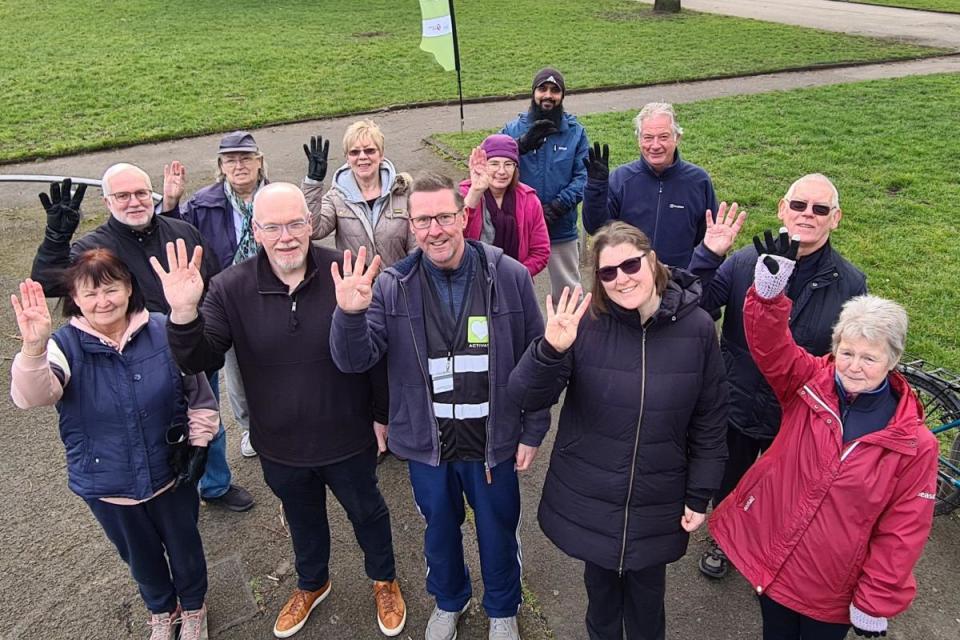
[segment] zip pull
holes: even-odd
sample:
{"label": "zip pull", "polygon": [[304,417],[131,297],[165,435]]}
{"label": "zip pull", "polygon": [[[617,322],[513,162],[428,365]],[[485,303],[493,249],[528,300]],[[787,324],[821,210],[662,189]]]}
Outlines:
{"label": "zip pull", "polygon": [[297,309],[297,301],[295,298],[292,300],[291,313],[295,313]]}
{"label": "zip pull", "polygon": [[484,465],[486,481],[488,485],[492,485],[492,476],[490,468],[488,463],[486,462],[485,461]]}

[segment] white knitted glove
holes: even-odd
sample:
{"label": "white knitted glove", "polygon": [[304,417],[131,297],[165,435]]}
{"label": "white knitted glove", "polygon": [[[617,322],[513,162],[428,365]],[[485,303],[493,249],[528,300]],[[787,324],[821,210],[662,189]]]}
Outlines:
{"label": "white knitted glove", "polygon": [[887,618],[871,616],[859,609],[851,602],[849,609],[850,619],[856,635],[863,637],[880,637],[886,635],[887,625]]}
{"label": "white knitted glove", "polygon": [[771,299],[781,294],[785,289],[796,264],[794,260],[781,256],[763,254],[758,257],[755,269],[754,285],[758,295],[766,299]]}

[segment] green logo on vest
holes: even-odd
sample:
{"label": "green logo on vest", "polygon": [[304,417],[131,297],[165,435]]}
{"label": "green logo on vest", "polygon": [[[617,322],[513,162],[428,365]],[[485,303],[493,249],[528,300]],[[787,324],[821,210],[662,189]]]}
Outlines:
{"label": "green logo on vest", "polygon": [[488,324],[486,316],[469,316],[467,320],[467,339],[468,345],[485,345],[489,343]]}

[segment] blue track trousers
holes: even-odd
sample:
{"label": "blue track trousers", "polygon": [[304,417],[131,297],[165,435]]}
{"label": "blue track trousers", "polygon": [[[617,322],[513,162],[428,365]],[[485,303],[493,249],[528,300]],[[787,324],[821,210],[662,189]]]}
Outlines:
{"label": "blue track trousers", "polygon": [[410,461],[409,470],[415,501],[426,522],[424,549],[427,563],[426,591],[435,597],[437,606],[444,611],[461,611],[472,596],[471,581],[464,559],[461,528],[465,518],[464,495],[473,510],[476,528],[484,589],[483,606],[488,616],[499,618],[516,616],[521,602],[521,553],[519,539],[521,507],[517,476],[512,459],[491,468],[492,483],[487,484],[484,464],[480,462],[443,462],[437,467]]}

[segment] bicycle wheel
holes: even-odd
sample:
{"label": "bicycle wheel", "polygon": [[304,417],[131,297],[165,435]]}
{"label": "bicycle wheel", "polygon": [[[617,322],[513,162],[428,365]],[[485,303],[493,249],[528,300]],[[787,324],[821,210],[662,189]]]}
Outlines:
{"label": "bicycle wheel", "polygon": [[[914,390],[923,407],[926,425],[932,429],[951,422],[960,419],[960,398],[951,388],[917,368],[909,365],[901,365],[900,370]],[[938,434],[941,463],[940,462],[936,496],[935,515],[945,515],[960,507],[960,473],[954,470],[960,467],[960,428],[952,428]],[[953,469],[946,465],[952,465]]]}

